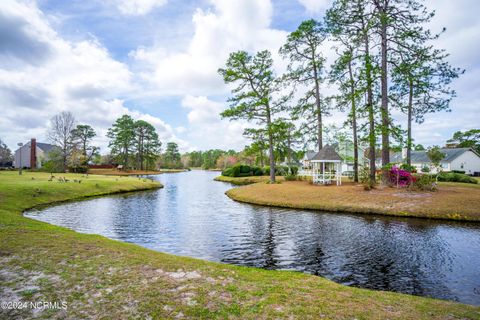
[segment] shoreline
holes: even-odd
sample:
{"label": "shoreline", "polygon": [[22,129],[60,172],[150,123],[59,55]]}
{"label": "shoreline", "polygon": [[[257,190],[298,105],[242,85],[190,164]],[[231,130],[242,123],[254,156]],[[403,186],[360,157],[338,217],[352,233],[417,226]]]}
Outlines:
{"label": "shoreline", "polygon": [[447,221],[480,222],[480,209],[478,205],[480,201],[480,187],[465,186],[442,184],[437,192],[414,192],[392,188],[377,189],[370,191],[364,191],[360,185],[346,184],[339,186],[313,186],[304,181],[295,181],[272,185],[261,183],[251,183],[230,189],[225,194],[234,201],[245,203],[272,207],[321,211],[333,213],[342,213],[370,215],[431,219],[435,219]]}

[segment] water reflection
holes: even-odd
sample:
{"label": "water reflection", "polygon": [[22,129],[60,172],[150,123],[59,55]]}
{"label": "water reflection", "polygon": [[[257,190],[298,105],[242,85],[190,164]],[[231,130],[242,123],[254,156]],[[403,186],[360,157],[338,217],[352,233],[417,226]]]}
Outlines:
{"label": "water reflection", "polygon": [[161,190],[95,199],[78,203],[71,203],[31,212],[27,215],[36,219],[71,228],[81,232],[101,234],[114,239],[135,243],[155,250],[233,264],[261,267],[268,269],[283,269],[296,270],[326,277],[342,284],[455,300],[480,305],[480,224],[437,222],[419,219],[407,219],[322,213],[307,211],[261,207],[237,203],[229,199],[223,194],[231,185],[211,181],[216,173],[200,171],[193,171],[187,173],[162,175],[157,178],[166,186]]}

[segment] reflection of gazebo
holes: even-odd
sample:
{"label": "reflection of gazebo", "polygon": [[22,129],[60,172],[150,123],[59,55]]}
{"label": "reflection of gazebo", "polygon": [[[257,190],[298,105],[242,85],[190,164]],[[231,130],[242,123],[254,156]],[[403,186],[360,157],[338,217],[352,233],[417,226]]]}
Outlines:
{"label": "reflection of gazebo", "polygon": [[342,158],[338,154],[333,147],[327,145],[320,150],[310,161],[312,165],[312,175],[313,183],[318,184],[330,184],[335,180],[337,185],[341,185],[341,174],[342,176],[341,168]]}

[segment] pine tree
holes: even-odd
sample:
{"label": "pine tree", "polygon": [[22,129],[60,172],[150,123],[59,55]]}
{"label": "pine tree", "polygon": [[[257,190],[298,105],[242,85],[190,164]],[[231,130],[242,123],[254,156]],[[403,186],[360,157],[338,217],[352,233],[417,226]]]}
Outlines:
{"label": "pine tree", "polygon": [[307,134],[313,132],[319,151],[323,146],[323,117],[328,114],[327,105],[323,102],[320,90],[320,86],[324,79],[324,67],[325,59],[322,54],[321,47],[327,36],[327,32],[320,22],[312,19],[301,23],[299,27],[287,37],[287,40],[280,50],[280,54],[285,58],[289,59],[288,71],[285,78],[288,82],[305,87],[307,91],[304,96],[292,110],[292,114],[296,119],[301,118],[305,120],[303,126]]}
{"label": "pine tree", "polygon": [[236,86],[232,91],[233,95],[228,101],[231,103],[229,108],[221,113],[222,118],[229,118],[232,120],[243,119],[255,122],[259,128],[264,130],[268,138],[270,170],[270,182],[275,183],[274,131],[272,125],[274,121],[274,117],[285,109],[286,104],[290,98],[290,95],[285,96],[281,96],[281,89],[280,82],[276,77],[273,71],[273,62],[270,52],[266,50],[256,53],[253,57],[244,51],[240,51],[231,53],[224,68],[218,69],[226,84],[235,84]]}

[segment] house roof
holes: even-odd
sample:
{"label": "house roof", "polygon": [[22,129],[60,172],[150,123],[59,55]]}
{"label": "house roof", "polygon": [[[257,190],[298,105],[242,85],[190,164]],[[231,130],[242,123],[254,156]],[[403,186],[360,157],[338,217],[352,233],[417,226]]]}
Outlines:
{"label": "house roof", "polygon": [[[472,151],[472,148],[443,148],[439,150],[444,154],[445,154],[445,158],[440,161],[443,162],[450,162],[452,161],[464,153],[468,151]],[[427,155],[426,151],[411,151],[411,163],[427,163],[431,162]],[[391,158],[391,162],[402,162],[403,160],[401,152],[396,152]]]}
{"label": "house roof", "polygon": [[317,160],[318,161],[329,161],[327,160],[334,161],[342,161],[342,159],[332,146],[328,145],[327,145],[321,149],[311,160],[313,161]]}
{"label": "house roof", "polygon": [[36,145],[39,149],[40,148],[43,152],[48,153],[54,149],[58,147],[56,146],[51,144],[45,143],[41,143],[37,142]]}
{"label": "house roof", "polygon": [[317,153],[317,152],[312,150],[308,150],[305,154],[304,159],[308,160],[312,160],[312,159]]}

